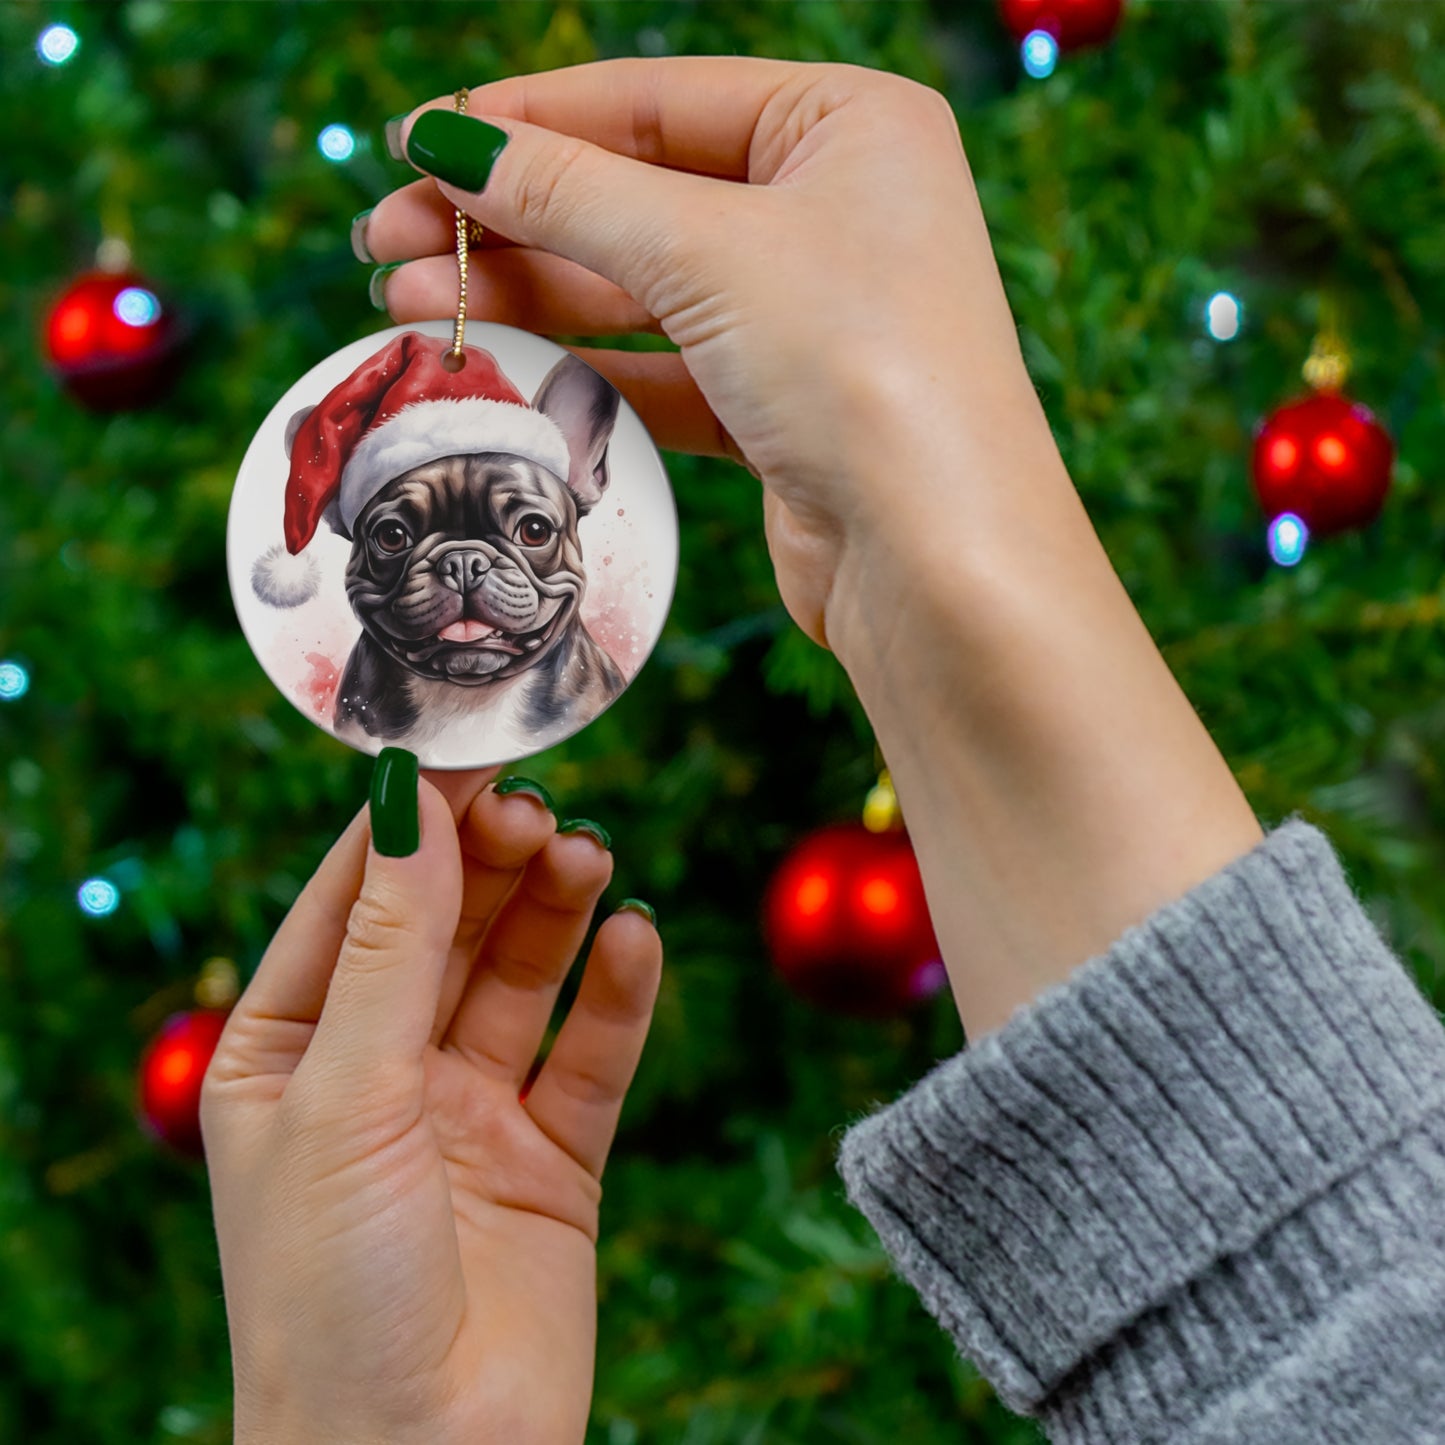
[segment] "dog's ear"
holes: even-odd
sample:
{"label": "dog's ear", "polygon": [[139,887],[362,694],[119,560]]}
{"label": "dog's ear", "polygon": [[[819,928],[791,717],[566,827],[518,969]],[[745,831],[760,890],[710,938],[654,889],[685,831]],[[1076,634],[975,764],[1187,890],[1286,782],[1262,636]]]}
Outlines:
{"label": "dog's ear", "polygon": [[566,440],[570,459],[570,473],[565,480],[576,501],[580,515],[585,515],[600,499],[609,482],[607,454],[619,407],[619,393],[606,379],[575,355],[568,354],[551,369],[537,391],[532,405],[556,423]]}
{"label": "dog's ear", "polygon": [[284,436],[284,448],[286,456],[290,458],[293,444],[299,429],[314,409],[312,406],[307,406],[294,413],[287,423]]}

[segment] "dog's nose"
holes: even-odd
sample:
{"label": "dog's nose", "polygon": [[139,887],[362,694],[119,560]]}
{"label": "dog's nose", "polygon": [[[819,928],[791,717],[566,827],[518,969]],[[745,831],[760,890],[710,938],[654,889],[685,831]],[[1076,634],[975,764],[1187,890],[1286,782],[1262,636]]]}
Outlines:
{"label": "dog's nose", "polygon": [[446,555],[437,565],[437,573],[446,585],[463,594],[478,587],[490,568],[490,561],[481,550],[454,550]]}

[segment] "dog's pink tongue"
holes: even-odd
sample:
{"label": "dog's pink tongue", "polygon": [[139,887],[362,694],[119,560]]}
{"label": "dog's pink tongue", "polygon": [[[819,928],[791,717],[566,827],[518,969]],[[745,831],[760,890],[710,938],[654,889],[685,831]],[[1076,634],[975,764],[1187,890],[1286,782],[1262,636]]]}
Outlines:
{"label": "dog's pink tongue", "polygon": [[475,620],[465,619],[451,624],[439,632],[438,637],[443,640],[465,643],[472,642],[493,633],[495,629],[487,626]]}

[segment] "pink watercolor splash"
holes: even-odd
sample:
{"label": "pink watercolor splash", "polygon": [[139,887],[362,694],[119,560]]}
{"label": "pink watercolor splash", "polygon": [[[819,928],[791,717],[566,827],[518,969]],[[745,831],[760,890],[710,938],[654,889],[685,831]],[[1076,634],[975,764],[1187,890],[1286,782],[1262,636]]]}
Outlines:
{"label": "pink watercolor splash", "polygon": [[306,660],[311,672],[302,684],[316,714],[323,717],[331,711],[340,680],[340,670],[330,658],[319,652],[306,653]]}

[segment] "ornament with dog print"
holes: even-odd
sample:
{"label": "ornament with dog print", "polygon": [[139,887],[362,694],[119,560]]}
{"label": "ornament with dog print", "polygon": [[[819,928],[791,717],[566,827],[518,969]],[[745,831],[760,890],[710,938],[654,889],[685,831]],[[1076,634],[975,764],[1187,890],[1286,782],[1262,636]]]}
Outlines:
{"label": "ornament with dog print", "polygon": [[244,633],[268,675],[292,704],[339,739],[371,755],[392,744],[414,751],[426,768],[474,768],[516,761],[573,735],[615,701],[639,670],[662,631],[678,573],[676,508],[659,453],[633,410],[608,381],[578,357],[544,338],[499,324],[471,322],[463,366],[449,367],[451,323],[427,322],[393,328],[347,346],[308,372],[270,411],[244,457],[230,507],[227,547],[232,596]]}

